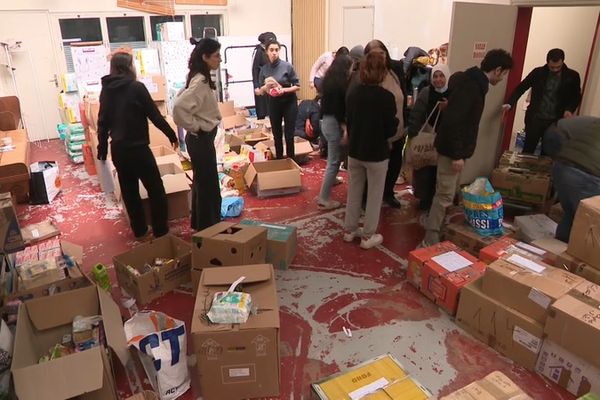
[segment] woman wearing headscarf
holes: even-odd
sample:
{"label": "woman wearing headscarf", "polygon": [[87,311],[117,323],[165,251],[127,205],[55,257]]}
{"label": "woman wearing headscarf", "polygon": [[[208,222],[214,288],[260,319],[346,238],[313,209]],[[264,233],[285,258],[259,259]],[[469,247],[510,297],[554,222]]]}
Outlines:
{"label": "woman wearing headscarf", "polygon": [[137,240],[145,240],[150,235],[139,190],[139,180],[147,190],[150,203],[152,231],[155,238],[168,234],[168,207],[167,198],[159,170],[149,145],[148,119],[166,135],[174,148],[178,147],[177,137],[174,131],[161,115],[144,84],[136,80],[136,72],[131,53],[124,51],[117,51],[112,56],[110,62],[110,74],[102,78],[102,86],[98,119],[98,160],[106,160],[109,147],[109,136],[112,160],[117,172],[123,200],[130,222],[131,228]]}
{"label": "woman wearing headscarf", "polygon": [[185,88],[181,91],[176,99],[173,111],[174,120],[178,126],[183,127],[187,132],[185,141],[192,165],[193,172],[191,226],[193,230],[199,231],[218,223],[221,219],[221,197],[218,176],[216,154],[214,142],[221,117],[215,93],[216,86],[211,76],[211,71],[218,69],[221,61],[220,48],[220,43],[210,38],[204,38],[198,41],[192,38],[191,43],[196,45],[190,56],[188,64],[189,68]]}
{"label": "woman wearing headscarf", "polygon": [[[409,140],[418,134],[426,123],[435,129],[441,122],[448,95],[448,81],[450,77],[450,68],[445,64],[438,64],[431,69],[431,84],[421,90],[411,111],[409,117],[409,122],[407,130]],[[437,168],[436,166],[426,166],[413,171],[413,188],[415,197],[420,200],[419,207],[422,210],[429,210],[435,191]]]}

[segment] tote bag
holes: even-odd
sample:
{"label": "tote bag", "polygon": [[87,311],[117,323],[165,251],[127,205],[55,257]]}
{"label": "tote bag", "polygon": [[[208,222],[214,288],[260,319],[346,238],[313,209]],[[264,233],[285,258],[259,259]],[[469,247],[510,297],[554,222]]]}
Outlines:
{"label": "tote bag", "polygon": [[407,156],[407,162],[412,165],[413,169],[417,170],[427,166],[436,166],[438,155],[434,145],[436,133],[435,131],[440,115],[438,112],[433,128],[428,122],[433,114],[439,109],[439,101],[430,113],[418,134],[410,140]]}

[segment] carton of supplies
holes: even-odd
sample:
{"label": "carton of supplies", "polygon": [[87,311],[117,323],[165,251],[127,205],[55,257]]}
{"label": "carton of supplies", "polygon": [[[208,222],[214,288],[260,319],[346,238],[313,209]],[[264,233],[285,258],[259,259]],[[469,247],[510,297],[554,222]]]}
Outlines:
{"label": "carton of supplies", "polygon": [[497,168],[493,170],[490,180],[494,188],[501,193],[505,202],[511,202],[528,205],[539,206],[544,206],[550,195],[550,190],[552,185],[550,176],[546,174],[532,172],[526,169],[512,168]]}
{"label": "carton of supplies", "polygon": [[600,269],[600,195],[582,200],[579,204],[572,227],[568,247],[568,253],[594,267]]}
{"label": "carton of supplies", "polygon": [[564,252],[557,257],[555,267],[567,270],[593,283],[600,285],[600,269],[597,269],[582,261],[572,256],[566,252]]}
{"label": "carton of supplies", "polygon": [[505,237],[480,250],[479,259],[487,264],[489,264],[501,258],[507,258],[514,254],[520,255],[533,261],[543,261],[547,252],[537,247],[517,240],[509,237]]}
{"label": "carton of supplies", "polygon": [[515,216],[514,223],[517,229],[517,234],[520,239],[528,243],[541,239],[548,238],[554,238],[556,232],[557,224],[544,214],[538,214],[534,215]]}
{"label": "carton of supplies", "polygon": [[439,400],[534,400],[529,396],[511,380],[500,371],[495,371],[482,379],[474,382],[449,395],[443,397]]}
{"label": "carton of supplies", "polygon": [[445,240],[452,242],[462,249],[467,251],[474,256],[478,256],[481,250],[498,240],[505,237],[510,237],[514,232],[507,232],[506,235],[496,236],[480,236],[471,226],[463,222],[459,223],[451,223],[446,226],[443,235]]}
{"label": "carton of supplies", "polygon": [[273,160],[253,163],[249,165],[244,177],[247,186],[253,190],[259,198],[299,193],[302,189],[301,170],[299,166],[291,159],[283,159],[281,160]]}
{"label": "carton of supplies", "polygon": [[434,257],[447,252],[452,251],[460,250],[456,245],[450,242],[446,241],[427,248],[416,249],[410,252],[408,258],[407,281],[417,288],[420,288],[422,281],[422,270],[425,263],[427,261]]}
{"label": "carton of supplies", "polygon": [[532,155],[519,153],[512,151],[505,151],[502,156],[499,163],[500,167],[509,167],[525,169],[531,171],[549,174],[551,173],[553,163],[550,157]]}
{"label": "carton of supplies", "polygon": [[275,268],[284,270],[289,268],[296,254],[297,242],[297,227],[290,225],[284,225],[258,221],[252,220],[241,220],[240,225],[256,226],[266,228],[267,230],[267,243],[266,262],[272,264]]}

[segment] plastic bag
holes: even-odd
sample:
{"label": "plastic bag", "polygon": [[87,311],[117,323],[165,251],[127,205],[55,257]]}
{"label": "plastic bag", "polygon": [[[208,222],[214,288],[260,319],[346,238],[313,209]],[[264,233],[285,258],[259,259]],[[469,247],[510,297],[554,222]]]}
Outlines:
{"label": "plastic bag", "polygon": [[503,218],[503,202],[501,194],[495,191],[487,178],[477,178],[472,184],[463,188],[462,192],[465,215],[469,223],[477,233],[483,236],[489,236],[500,235],[504,233],[502,224]]}
{"label": "plastic bag", "polygon": [[172,318],[163,313],[152,311],[144,311],[136,314],[124,324],[125,333],[129,344],[138,349],[141,362],[154,389],[158,393],[161,400],[172,400],[178,398],[190,388],[190,380],[187,363],[186,332],[184,322]]}
{"label": "plastic bag", "polygon": [[214,294],[211,307],[207,315],[212,323],[221,324],[246,323],[250,314],[252,307],[252,300],[251,295],[247,293],[233,291],[246,277],[241,277],[232,284],[226,292],[218,292]]}
{"label": "plastic bag", "polygon": [[235,196],[231,197],[226,197],[222,198],[221,209],[221,214],[222,218],[231,217],[238,217],[242,213],[244,206],[244,200],[242,197]]}

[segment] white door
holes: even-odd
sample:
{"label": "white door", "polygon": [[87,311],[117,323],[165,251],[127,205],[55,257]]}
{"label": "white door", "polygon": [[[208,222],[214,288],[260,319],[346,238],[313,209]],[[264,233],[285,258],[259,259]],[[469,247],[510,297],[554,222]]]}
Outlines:
{"label": "white door", "polygon": [[[58,109],[58,89],[56,81],[58,69],[55,57],[48,12],[20,12],[0,11],[0,41],[22,41],[21,49],[11,53],[21,110],[31,142],[32,141],[57,137],[56,126],[60,121],[60,115]],[[9,69],[3,68],[0,72],[2,76],[2,95],[17,95],[10,80]]]}
{"label": "white door", "polygon": [[374,8],[367,6],[361,6],[357,7],[343,7],[343,44],[349,48],[351,48],[357,45],[362,45],[364,46],[373,39],[374,31]]}
{"label": "white door", "polygon": [[[474,65],[479,65],[484,52],[491,49],[502,48],[510,52],[512,50],[518,9],[516,6],[493,5],[483,4],[454,2],[449,47],[448,63],[452,72],[464,70]],[[480,122],[477,146],[475,153],[471,159],[467,162],[461,178],[462,183],[469,183],[479,176],[489,176],[495,165],[502,138],[503,129],[500,109],[506,92],[506,80],[494,87],[490,86],[485,102],[485,108]]]}

